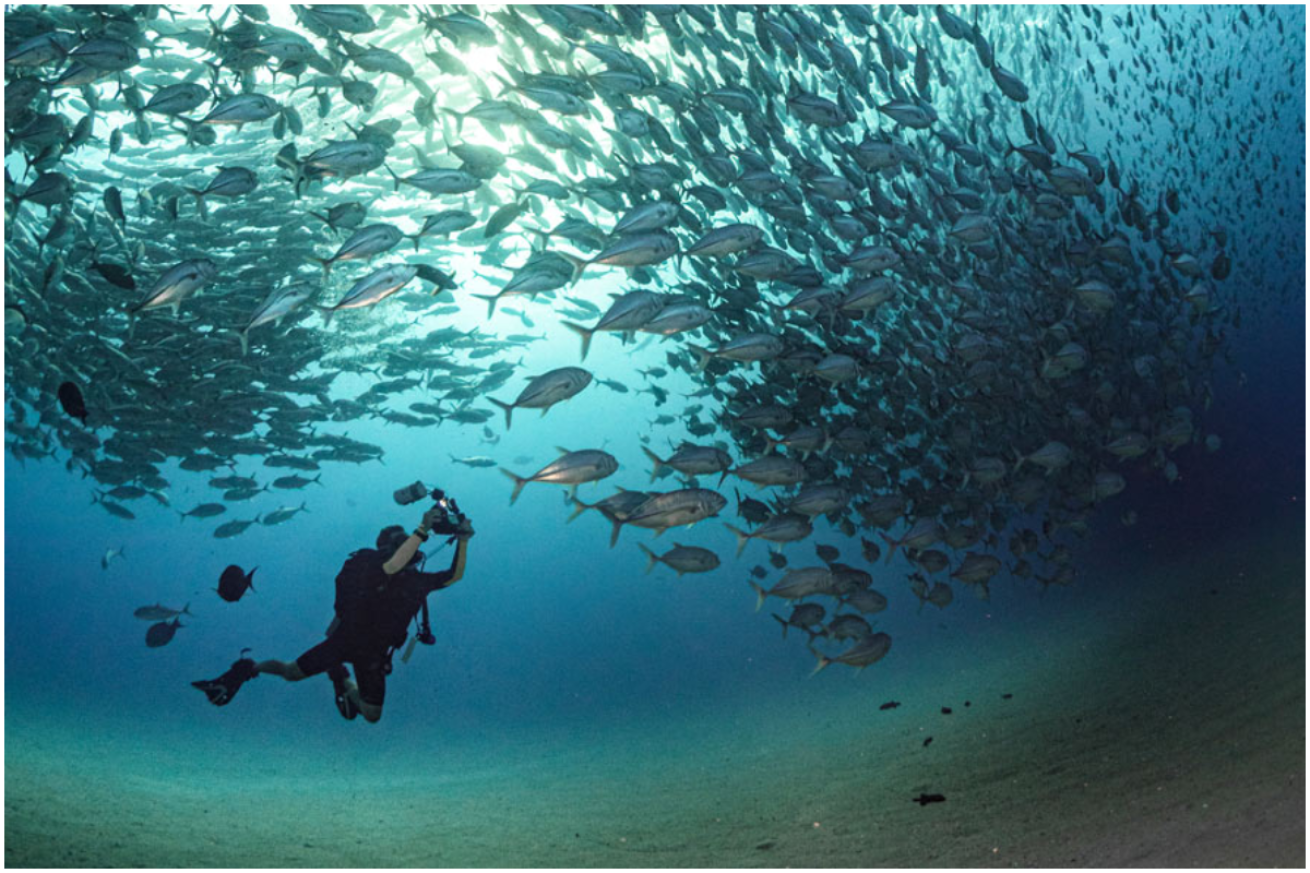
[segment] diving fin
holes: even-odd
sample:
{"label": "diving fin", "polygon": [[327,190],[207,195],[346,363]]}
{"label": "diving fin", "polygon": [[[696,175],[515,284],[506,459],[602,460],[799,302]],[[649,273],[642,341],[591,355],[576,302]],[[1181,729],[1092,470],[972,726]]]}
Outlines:
{"label": "diving fin", "polygon": [[258,675],[254,659],[242,658],[235,662],[224,674],[213,680],[203,680],[191,682],[193,686],[204,692],[211,703],[217,706],[222,706],[229,703],[243,684]]}

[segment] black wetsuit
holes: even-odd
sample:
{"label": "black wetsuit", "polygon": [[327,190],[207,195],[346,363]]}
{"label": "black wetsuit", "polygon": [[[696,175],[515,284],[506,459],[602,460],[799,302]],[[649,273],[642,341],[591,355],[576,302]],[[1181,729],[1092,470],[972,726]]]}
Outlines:
{"label": "black wetsuit", "polygon": [[342,587],[339,581],[336,611],[338,619],[327,638],[297,658],[296,663],[306,677],[325,672],[342,663],[353,663],[361,701],[379,707],[385,699],[386,674],[390,672],[390,653],[404,643],[410,622],[422,607],[427,595],[458,580],[457,569],[463,549],[458,548],[450,569],[436,573],[422,572],[411,566],[388,577],[382,566],[391,555],[367,548],[353,553],[343,566],[339,579],[347,575],[351,577],[350,589],[367,593],[343,604]]}

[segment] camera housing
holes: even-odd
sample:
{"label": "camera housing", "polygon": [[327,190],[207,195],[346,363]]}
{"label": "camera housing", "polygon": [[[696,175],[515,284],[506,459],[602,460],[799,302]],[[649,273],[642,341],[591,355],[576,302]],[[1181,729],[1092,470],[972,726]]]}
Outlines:
{"label": "camera housing", "polygon": [[455,499],[448,496],[441,488],[435,488],[430,492],[437,506],[443,511],[444,517],[441,521],[434,523],[431,529],[433,533],[447,535],[456,533],[466,517],[459,508]]}
{"label": "camera housing", "polygon": [[429,488],[421,480],[395,492],[393,496],[398,505],[409,505],[428,496],[432,497],[436,505],[443,513],[443,518],[432,526],[431,533],[446,535],[452,535],[458,532],[459,526],[466,520],[466,516],[459,508],[457,502],[439,487]]}

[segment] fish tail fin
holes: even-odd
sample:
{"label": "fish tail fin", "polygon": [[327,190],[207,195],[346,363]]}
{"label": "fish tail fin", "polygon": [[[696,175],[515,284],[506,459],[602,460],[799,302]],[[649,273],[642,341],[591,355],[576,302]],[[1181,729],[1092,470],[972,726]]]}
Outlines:
{"label": "fish tail fin", "polygon": [[885,563],[890,563],[893,555],[898,544],[898,542],[889,537],[886,533],[880,531],[879,536],[887,543],[889,547],[886,558]]}
{"label": "fish tail fin", "polygon": [[515,503],[524,487],[528,482],[528,480],[515,474],[504,468],[500,468],[502,473],[514,481],[515,485],[510,502],[511,506]]}
{"label": "fish tail fin", "polygon": [[384,167],[391,176],[393,180],[394,188],[394,192],[398,192],[402,181],[391,169],[388,165],[384,164]]}
{"label": "fish tail fin", "polygon": [[508,431],[511,427],[513,404],[507,404],[492,398],[486,398],[492,403],[500,408],[504,411],[506,420],[506,430]]}
{"label": "fish tail fin", "polygon": [[585,360],[587,356],[592,338],[595,332],[593,328],[589,328],[569,322],[563,322],[564,326],[578,334],[581,339],[581,360]]}
{"label": "fish tail fin", "polygon": [[648,562],[644,573],[648,575],[659,561],[659,556],[649,548],[643,544],[638,544],[640,549],[648,556]]}
{"label": "fish tail fin", "polygon": [[488,301],[488,319],[493,318],[498,299],[500,294],[492,295],[485,295],[475,294],[471,296]]}
{"label": "fish tail fin", "polygon": [[201,218],[204,219],[208,217],[207,208],[205,204],[205,191],[187,187],[185,190],[193,196],[196,200],[198,211]]}
{"label": "fish tail fin", "polygon": [[1026,459],[1017,448],[1014,451],[1016,462],[1013,468],[1012,472],[1016,474]]}
{"label": "fish tail fin", "polygon": [[740,557],[751,537],[749,534],[730,524],[725,523],[725,526],[733,533],[737,541],[736,557]]}
{"label": "fish tail fin", "polygon": [[787,634],[789,624],[787,622],[775,613],[771,616],[777,621],[778,621],[782,628],[782,637],[785,641]]}
{"label": "fish tail fin", "polygon": [[332,258],[325,259],[312,256],[308,256],[308,259],[318,263],[322,266],[325,282],[330,274],[331,269],[334,262]]}
{"label": "fish tail fin", "polygon": [[504,94],[515,89],[517,87],[512,83],[508,81],[498,73],[492,73],[493,77],[501,84],[501,90],[495,95],[495,99],[499,99],[504,96]]}
{"label": "fish tail fin", "polygon": [[574,255],[562,252],[557,253],[572,265],[572,272],[569,283],[569,287],[576,284],[589,262]]}
{"label": "fish tail fin", "polygon": [[184,614],[194,617],[194,614],[189,611],[189,601],[184,606],[183,610],[179,611],[179,615]]}
{"label": "fish tail fin", "polygon": [[651,450],[643,445],[642,449],[654,464],[651,475],[650,481],[653,483],[658,476],[659,472],[666,462],[660,458]]}
{"label": "fish tail fin", "polygon": [[833,662],[833,661],[815,650],[811,647],[809,647],[812,654],[816,656],[818,660],[817,665],[810,675],[812,676],[821,671]]}
{"label": "fish tail fin", "polygon": [[566,523],[570,523],[588,509],[594,508],[594,505],[585,503],[574,497],[572,501],[574,508]]}
{"label": "fish tail fin", "polygon": [[244,330],[237,333],[240,341],[242,352],[242,357],[246,357],[248,354],[248,331]]}
{"label": "fish tail fin", "polygon": [[755,612],[758,612],[762,607],[768,595],[764,588],[752,580],[747,579],[748,583],[757,593],[757,601],[755,607]]}
{"label": "fish tail fin", "polygon": [[698,357],[697,368],[698,372],[703,372],[708,365],[709,361],[713,358],[713,354],[709,349],[688,343],[688,347]]}
{"label": "fish tail fin", "polygon": [[331,320],[336,310],[335,307],[316,304],[310,304],[322,313],[324,319],[323,326],[327,327]]}

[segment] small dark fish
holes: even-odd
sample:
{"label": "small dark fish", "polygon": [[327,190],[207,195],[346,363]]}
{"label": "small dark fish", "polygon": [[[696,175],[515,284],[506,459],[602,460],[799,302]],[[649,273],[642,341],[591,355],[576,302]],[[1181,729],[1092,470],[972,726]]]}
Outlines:
{"label": "small dark fish", "polygon": [[484,238],[489,239],[498,235],[508,228],[523,212],[526,207],[526,200],[502,206],[492,215],[484,229]]}
{"label": "small dark fish", "polygon": [[750,570],[750,575],[758,579],[764,579],[767,575],[767,571],[763,566],[757,565]]}
{"label": "small dark fish", "polygon": [[216,590],[221,598],[228,602],[238,602],[247,589],[254,591],[252,583],[254,573],[257,567],[246,573],[238,565],[229,565],[222,573]]}
{"label": "small dark fish", "polygon": [[1012,693],[1004,693],[1001,695],[1002,699],[1007,700],[1012,699],[1013,695]]}
{"label": "small dark fish", "polygon": [[121,546],[117,549],[111,548],[107,549],[105,553],[101,558],[101,562],[102,570],[106,570],[114,558],[124,556],[125,546]]}
{"label": "small dark fish", "polygon": [[911,799],[921,806],[925,806],[931,803],[938,803],[946,801],[946,796],[939,794],[929,794],[921,793],[919,797]]}
{"label": "small dark fish", "polygon": [[930,736],[924,740],[922,744],[925,748],[931,744],[934,738]]}
{"label": "small dark fish", "polygon": [[104,262],[96,260],[91,265],[101,277],[114,286],[128,290],[135,290],[136,284],[131,272],[125,267],[111,262]]}
{"label": "small dark fish", "polygon": [[768,519],[772,514],[767,504],[749,497],[744,498],[735,490],[738,501],[738,515],[752,524],[759,524]]}
{"label": "small dark fish", "polygon": [[883,704],[878,708],[883,711],[890,710],[900,707],[901,703],[898,701],[890,701]]}
{"label": "small dark fish", "polygon": [[770,564],[776,568],[781,569],[786,567],[788,563],[786,557],[780,552],[774,552],[770,554],[769,559]]}
{"label": "small dark fish", "polygon": [[826,563],[831,563],[839,559],[840,553],[836,547],[826,544],[816,544],[816,553],[818,557]]}
{"label": "small dark fish", "polygon": [[103,201],[107,212],[119,225],[126,225],[126,219],[121,196],[119,189],[113,186],[110,186],[105,189],[103,196]]}
{"label": "small dark fish", "polygon": [[940,712],[944,715],[948,715],[952,714],[953,710],[949,707],[942,707]]}
{"label": "small dark fish", "polygon": [[88,413],[83,396],[77,385],[72,382],[64,382],[58,388],[57,395],[59,402],[65,413],[71,417],[80,419],[85,427]]}
{"label": "small dark fish", "polygon": [[177,629],[184,627],[176,617],[172,622],[164,621],[154,624],[147,630],[145,639],[147,647],[154,648],[161,647],[169,643],[173,638]]}
{"label": "small dark fish", "polygon": [[431,283],[435,286],[433,295],[445,290],[452,290],[459,286],[453,276],[429,265],[422,264],[416,265],[417,275],[420,279]]}

